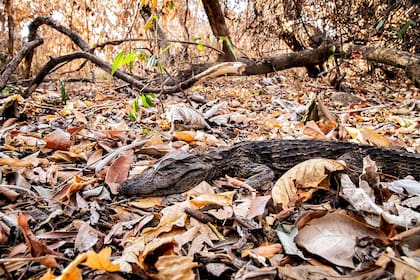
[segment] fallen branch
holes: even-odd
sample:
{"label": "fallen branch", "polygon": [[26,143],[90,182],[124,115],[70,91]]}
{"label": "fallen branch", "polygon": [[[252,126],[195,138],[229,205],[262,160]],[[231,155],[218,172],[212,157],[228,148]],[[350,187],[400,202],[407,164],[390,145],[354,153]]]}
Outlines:
{"label": "fallen branch", "polygon": [[34,49],[42,44],[43,44],[43,39],[36,39],[36,40],[26,43],[23,47],[13,58],[5,67],[0,77],[0,92],[5,87],[11,75],[15,70],[23,58],[30,52]]}

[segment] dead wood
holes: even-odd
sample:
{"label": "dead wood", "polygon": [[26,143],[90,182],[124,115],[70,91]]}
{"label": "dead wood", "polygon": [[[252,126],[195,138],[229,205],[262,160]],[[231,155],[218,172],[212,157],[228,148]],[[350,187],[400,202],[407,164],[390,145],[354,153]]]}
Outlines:
{"label": "dead wood", "polygon": [[330,56],[334,54],[332,46],[326,46],[311,50],[306,50],[299,52],[284,54],[266,58],[260,60],[248,62],[244,74],[249,75],[265,74],[268,73],[287,69],[296,67],[300,67],[318,65],[324,63]]}
{"label": "dead wood", "polygon": [[[305,67],[319,65],[325,62],[332,55],[340,55],[341,53],[332,51],[336,48],[332,45],[320,47],[316,49],[297,52],[258,59],[247,59],[239,60],[247,66],[237,66],[235,70],[229,69],[226,73],[226,64],[208,64],[194,65],[176,81],[152,87],[147,83],[145,78],[135,77],[121,70],[116,71],[115,77],[124,81],[143,92],[169,94],[181,91],[190,87],[205,76],[214,77],[224,74],[245,75],[251,75],[264,74],[291,68],[296,67]],[[83,40],[79,34],[47,17],[37,17],[30,25],[29,41],[35,40],[38,27],[45,24],[55,29],[70,38],[82,51],[58,57],[52,58],[42,68],[32,81],[24,93],[25,98],[36,89],[48,74],[54,71],[66,63],[75,59],[85,59],[91,62],[108,73],[111,73],[112,66],[93,54],[94,48],[90,48],[88,44]],[[420,79],[419,70],[419,57],[413,54],[393,49],[389,49],[373,47],[353,47],[361,51],[367,60],[374,61],[387,64],[405,69],[409,77],[418,84]],[[33,48],[26,52],[26,74],[28,75],[30,71],[30,66],[33,55]]]}
{"label": "dead wood", "polygon": [[23,47],[13,58],[5,67],[2,72],[0,78],[0,91],[5,88],[6,85],[11,75],[15,70],[24,57],[30,52],[34,50],[34,49],[42,44],[43,44],[43,39],[37,39],[30,42],[26,43]]}
{"label": "dead wood", "polygon": [[[67,36],[82,50],[88,52],[90,48],[88,43],[77,33],[69,28],[60,24],[49,17],[36,17],[30,24],[28,28],[29,30],[28,41],[30,42],[36,39],[37,35],[37,31],[39,27],[45,24],[55,29],[61,33]],[[34,53],[33,50],[26,55],[25,60],[25,74],[26,78],[30,78],[30,71],[33,57]]]}
{"label": "dead wood", "polygon": [[395,49],[378,47],[355,47],[355,49],[360,51],[365,59],[372,62],[381,63],[400,68],[404,69],[408,77],[414,82],[417,87],[420,87],[420,57],[419,55]]}

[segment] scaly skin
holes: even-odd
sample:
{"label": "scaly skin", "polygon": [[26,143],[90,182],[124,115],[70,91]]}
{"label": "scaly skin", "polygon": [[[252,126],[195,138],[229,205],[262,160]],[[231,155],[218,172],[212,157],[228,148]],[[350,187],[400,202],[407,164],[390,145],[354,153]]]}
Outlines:
{"label": "scaly skin", "polygon": [[123,183],[121,190],[122,194],[129,196],[135,195],[145,197],[166,195],[185,192],[204,180],[209,181],[227,175],[248,178],[245,182],[258,189],[266,183],[281,175],[295,165],[305,160],[316,158],[325,158],[336,159],[345,154],[350,153],[355,156],[364,156],[369,155],[376,163],[381,172],[397,177],[412,175],[416,180],[420,180],[420,154],[411,153],[371,146],[342,142],[337,142],[310,140],[268,140],[264,141],[241,142],[230,147],[215,148],[202,153],[190,154],[179,151],[166,155],[140,175]]}

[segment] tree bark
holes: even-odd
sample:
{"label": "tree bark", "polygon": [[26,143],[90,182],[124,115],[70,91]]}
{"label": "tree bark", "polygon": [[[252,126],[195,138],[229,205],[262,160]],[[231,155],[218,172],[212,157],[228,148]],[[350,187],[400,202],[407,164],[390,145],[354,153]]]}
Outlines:
{"label": "tree bark", "polygon": [[354,47],[354,49],[360,51],[365,59],[373,62],[382,63],[396,67],[404,69],[407,75],[414,83],[418,87],[420,87],[420,55],[407,52],[395,49],[378,47]]}
{"label": "tree bark", "polygon": [[[209,21],[213,35],[218,38],[223,37],[227,38],[231,42],[229,31],[227,27],[222,9],[218,0],[202,0],[203,5]],[[222,49],[224,54],[219,54],[218,61],[235,61],[235,56],[231,51],[228,45],[226,40],[223,40],[223,45]]]}
{"label": "tree bark", "polygon": [[13,17],[13,13],[12,4],[13,6],[12,0],[6,0],[5,3],[5,9],[7,14],[8,34],[8,55],[9,57],[13,57],[14,43],[14,35],[13,37],[15,26]]}

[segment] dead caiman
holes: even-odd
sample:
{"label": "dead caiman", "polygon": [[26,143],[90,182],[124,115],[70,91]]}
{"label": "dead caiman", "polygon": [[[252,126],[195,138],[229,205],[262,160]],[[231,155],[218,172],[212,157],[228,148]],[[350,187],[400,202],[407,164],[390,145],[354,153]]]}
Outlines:
{"label": "dead caiman", "polygon": [[229,147],[216,148],[200,153],[188,153],[180,151],[170,153],[163,157],[141,174],[123,183],[121,191],[124,195],[153,196],[159,196],[185,192],[204,180],[210,181],[226,175],[247,178],[245,182],[251,186],[257,188],[275,179],[300,162],[314,158],[323,158],[336,159],[344,155],[370,156],[376,163],[380,172],[397,177],[413,176],[416,180],[420,180],[420,154],[412,153],[372,146],[343,142],[308,140],[265,140],[261,141],[241,142]]}

